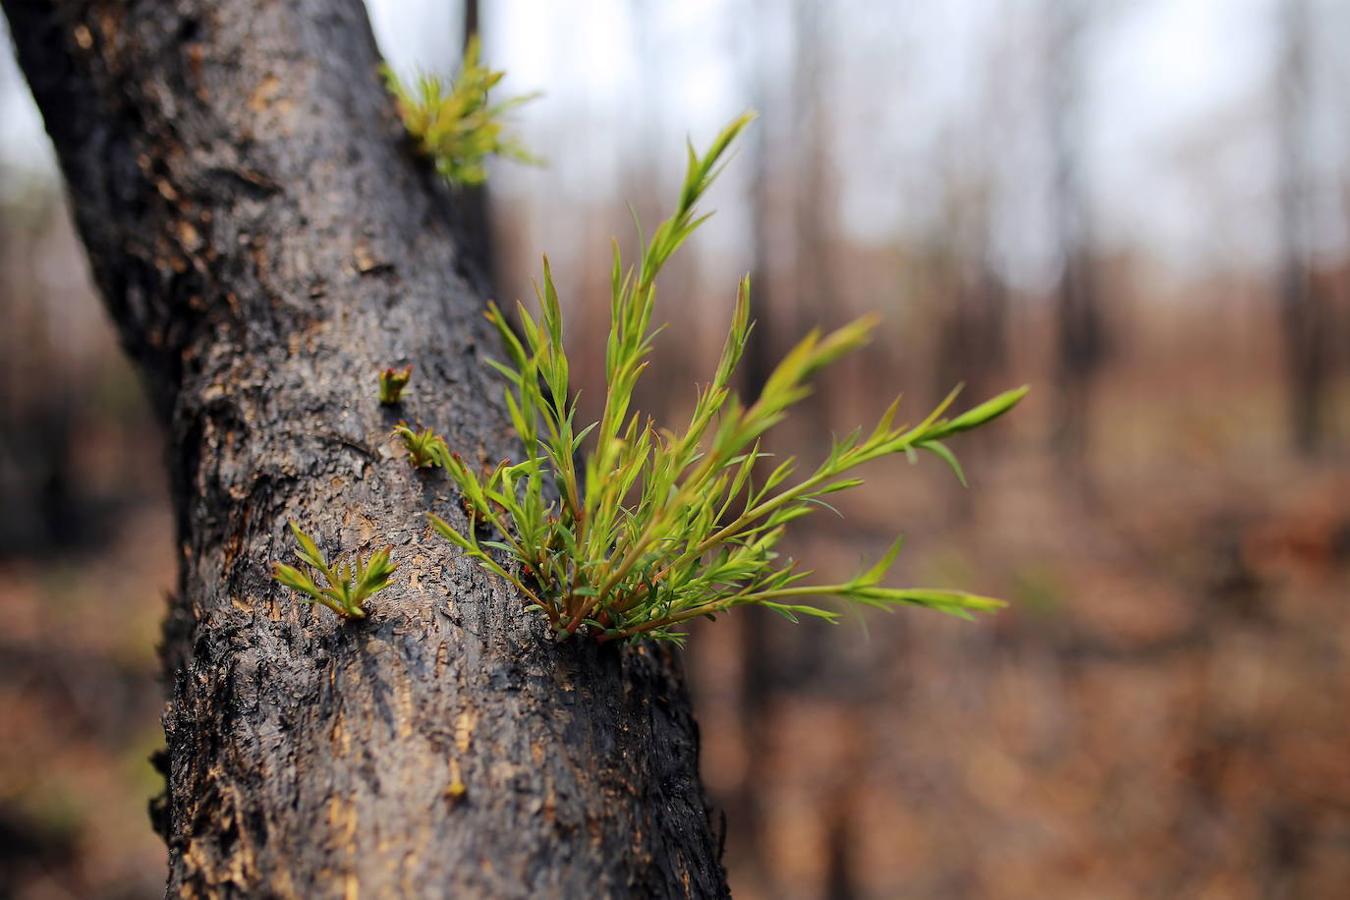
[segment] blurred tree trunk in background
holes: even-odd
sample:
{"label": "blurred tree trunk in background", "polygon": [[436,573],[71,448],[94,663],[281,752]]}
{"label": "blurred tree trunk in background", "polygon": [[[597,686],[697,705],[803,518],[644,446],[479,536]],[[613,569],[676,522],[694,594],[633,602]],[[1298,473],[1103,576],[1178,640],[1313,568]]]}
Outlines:
{"label": "blurred tree trunk in background", "polygon": [[1309,456],[1318,450],[1323,440],[1325,396],[1327,389],[1331,324],[1318,282],[1313,277],[1311,259],[1310,184],[1306,111],[1309,103],[1309,41],[1307,0],[1282,0],[1279,9],[1280,54],[1276,108],[1278,182],[1279,306],[1283,335],[1291,435],[1296,451]]}
{"label": "blurred tree trunk in background", "polygon": [[[941,223],[945,246],[937,250],[937,273],[940,290],[936,343],[936,373],[938,397],[944,395],[958,384],[964,384],[963,397],[976,399],[997,393],[996,382],[1006,368],[1009,292],[993,261],[992,185],[993,177],[988,157],[982,153],[972,171],[952,172],[946,180],[944,199],[947,214]],[[976,495],[954,479],[947,482],[951,506],[962,521],[969,521],[975,512]],[[977,461],[989,435],[974,434],[962,454]]]}
{"label": "blurred tree trunk in background", "polygon": [[[394,416],[376,401],[376,368],[412,362],[417,368],[405,414],[445,429],[450,445],[481,459],[498,459],[509,447],[508,431],[479,357],[492,345],[471,280],[431,166],[414,163],[376,72],[378,54],[358,0],[313,0],[261,5],[243,0],[158,0],[121,4],[4,0],[23,67],[54,141],[96,281],[166,425],[182,568],[162,647],[172,694],[165,714],[167,794],[156,818],[170,850],[169,893],[196,896],[721,896],[726,888],[697,770],[697,732],[674,660],[663,648],[554,644],[517,597],[452,556],[424,525],[422,512],[446,490],[384,447]],[[334,554],[391,544],[399,572],[366,621],[351,624],[298,602],[270,580],[270,563],[289,555],[286,520],[297,520]]]}
{"label": "blurred tree trunk in background", "polygon": [[[832,241],[837,232],[835,208],[835,185],[830,171],[831,143],[835,128],[827,95],[829,90],[828,33],[834,14],[828,5],[809,0],[795,0],[792,9],[792,28],[795,57],[792,61],[791,99],[796,119],[794,132],[799,138],[794,152],[796,171],[794,192],[795,254],[792,264],[794,294],[791,307],[779,307],[787,312],[780,333],[798,335],[817,325],[827,326],[841,317],[834,310],[835,289],[832,271]],[[827,423],[826,407],[818,391],[807,398],[803,405],[817,422]]]}
{"label": "blurred tree trunk in background", "polygon": [[750,273],[753,331],[739,368],[743,398],[749,404],[758,396],[772,371],[776,354],[774,310],[781,305],[781,299],[773,295],[770,277],[779,261],[773,258],[772,215],[773,164],[768,133],[779,126],[781,114],[781,92],[771,89],[770,63],[765,32],[767,28],[766,13],[760,0],[746,0],[745,13],[747,20],[764,22],[765,26],[755,31],[742,79],[747,83],[750,107],[760,115],[760,121],[746,136],[750,175],[751,255]]}
{"label": "blurred tree trunk in background", "polygon": [[[751,255],[750,277],[753,329],[739,368],[740,391],[746,404],[757,399],[774,368],[777,349],[778,319],[783,313],[782,297],[774,293],[771,273],[777,270],[771,224],[773,215],[771,144],[768,135],[781,124],[781,92],[771,88],[766,13],[761,0],[747,0],[746,19],[763,23],[755,32],[743,79],[747,82],[751,108],[758,111],[762,119],[747,137],[750,173]],[[775,664],[770,633],[776,617],[767,610],[746,608],[737,618],[740,685],[737,693],[740,734],[746,760],[741,779],[727,806],[738,833],[745,838],[744,856],[760,878],[764,866],[759,788],[762,784],[762,767],[767,756],[768,709]],[[754,477],[762,480],[767,474],[765,465],[757,465]]]}
{"label": "blurred tree trunk in background", "polygon": [[[993,28],[981,55],[982,86],[972,119],[959,124],[957,133],[945,143],[937,168],[942,174],[944,216],[939,223],[938,239],[946,245],[937,252],[948,282],[938,302],[940,307],[937,340],[937,397],[944,396],[953,386],[964,382],[966,399],[996,394],[1008,364],[1008,336],[1011,294],[996,260],[996,206],[1001,188],[1000,158],[1007,153],[1009,108],[1013,98],[1007,82],[1018,47],[1010,46],[1005,31]],[[963,489],[955,493],[958,507],[966,517],[973,511],[974,493]],[[964,454],[977,453],[988,441],[998,440],[999,435],[975,434]]]}
{"label": "blurred tree trunk in background", "polygon": [[463,41],[466,46],[474,36],[481,35],[480,18],[480,5],[478,0],[464,0],[464,14]]}
{"label": "blurred tree trunk in background", "polygon": [[[74,495],[75,474],[72,394],[64,379],[43,384],[36,392],[24,377],[37,361],[56,357],[36,301],[37,285],[21,283],[14,275],[24,270],[16,263],[35,256],[48,213],[37,208],[20,209],[0,217],[0,297],[4,302],[4,326],[0,331],[0,511],[0,559],[21,555],[44,555],[58,549],[79,545],[100,518]],[[7,111],[0,105],[0,117]]]}
{"label": "blurred tree trunk in background", "polygon": [[945,197],[947,212],[942,229],[951,245],[941,255],[945,277],[941,279],[949,288],[941,300],[937,340],[937,388],[942,395],[959,383],[964,383],[967,400],[993,394],[1000,374],[1006,368],[1009,292],[992,259],[991,180],[986,168],[973,174],[948,181]]}
{"label": "blurred tree trunk in background", "polygon": [[1057,407],[1055,413],[1056,450],[1067,474],[1079,477],[1087,475],[1083,468],[1088,442],[1092,390],[1105,357],[1107,338],[1094,269],[1090,219],[1082,172],[1082,45],[1089,23],[1092,0],[1049,0],[1047,15],[1048,39],[1046,70],[1048,132],[1052,170],[1051,201],[1052,223],[1061,258],[1061,268],[1055,290]]}
{"label": "blurred tree trunk in background", "polygon": [[[462,186],[456,189],[462,193],[459,203],[460,212],[456,220],[461,224],[455,235],[461,249],[461,255],[469,259],[478,270],[477,277],[486,285],[489,296],[495,296],[501,282],[493,250],[491,209],[489,195],[490,186],[486,182],[478,185]],[[474,38],[483,39],[479,0],[463,0],[463,49]],[[508,303],[502,306],[514,315],[513,305]],[[484,47],[482,52],[486,62],[492,62]]]}

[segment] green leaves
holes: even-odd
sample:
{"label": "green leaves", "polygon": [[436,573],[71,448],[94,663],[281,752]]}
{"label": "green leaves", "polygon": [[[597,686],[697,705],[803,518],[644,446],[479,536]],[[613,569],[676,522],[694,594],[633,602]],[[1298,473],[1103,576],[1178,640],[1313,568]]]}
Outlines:
{"label": "green leaves", "polygon": [[415,431],[404,422],[400,422],[393,430],[393,434],[401,439],[415,467],[422,468],[436,465],[439,454],[448,453],[448,449],[443,438],[436,434],[430,427],[420,432]]}
{"label": "green leaves", "polygon": [[945,423],[932,435],[932,439],[940,438],[973,429],[987,423],[1011,410],[1029,391],[1028,385],[1005,392],[975,407],[963,414]]}
{"label": "green leaves", "polygon": [[382,69],[388,89],[395,97],[405,128],[416,141],[420,151],[434,160],[438,173],[450,184],[471,185],[486,181],[486,161],[489,156],[498,155],[533,164],[538,162],[519,142],[505,131],[504,117],[511,110],[535,98],[536,94],[518,96],[496,104],[489,103],[488,94],[506,74],[480,65],[480,44],[475,36],[466,47],[460,72],[451,83],[436,76],[422,75],[412,84],[405,84],[389,66]]}
{"label": "green leaves", "polygon": [[468,521],[462,531],[433,514],[431,525],[479,565],[509,582],[564,636],[586,631],[601,641],[644,636],[681,641],[680,623],[748,604],[762,605],[794,620],[804,615],[832,621],[838,614],[808,601],[825,596],[874,607],[921,606],[964,617],[998,608],[999,601],[957,591],[885,587],[881,583],[899,551],[898,541],[876,565],[846,582],[816,585],[776,550],[790,523],[831,506],[821,498],[861,485],[852,470],[879,457],[928,451],[944,460],[964,484],[965,475],[945,439],[989,422],[1015,406],[1027,389],[1010,391],[953,418],[945,418],[956,391],[915,425],[897,424],[898,399],[865,438],[860,431],[834,442],[826,458],[802,476],[793,457],[770,464],[759,443],[811,391],[810,381],[821,369],[868,342],[876,319],[868,316],[827,334],[812,330],[772,371],[756,401],[746,407],[731,388],[751,330],[749,278],[740,282],[727,338],[711,381],[700,390],[688,424],[680,431],[663,430],[630,406],[659,327],[653,324],[657,277],[666,262],[704,219],[695,207],[722,167],[732,143],[753,117],[745,114],[728,125],[701,156],[690,146],[686,175],[675,210],[642,244],[636,264],[625,264],[616,246],[613,252],[610,325],[605,354],[606,396],[601,420],[578,429],[560,306],[547,258],[537,292],[539,313],[518,309],[519,333],[493,305],[486,314],[502,337],[507,359],[490,363],[506,380],[505,401],[524,455],[483,474],[471,469],[444,445],[404,427],[400,432],[414,456],[444,469],[462,493]]}
{"label": "green leaves", "polygon": [[401,402],[402,392],[410,381],[412,374],[412,366],[407,366],[400,370],[386,368],[379,373],[379,400],[382,405],[395,405]]}
{"label": "green leaves", "polygon": [[[276,581],[302,594],[301,602],[322,604],[343,618],[365,618],[365,600],[386,587],[397,566],[391,563],[388,549],[378,550],[366,561],[358,554],[352,562],[331,566],[314,541],[291,520],[289,526],[297,545],[296,557],[313,570],[307,571],[278,562],[274,564],[273,576]],[[316,582],[314,570],[324,578],[326,585],[322,587]]]}

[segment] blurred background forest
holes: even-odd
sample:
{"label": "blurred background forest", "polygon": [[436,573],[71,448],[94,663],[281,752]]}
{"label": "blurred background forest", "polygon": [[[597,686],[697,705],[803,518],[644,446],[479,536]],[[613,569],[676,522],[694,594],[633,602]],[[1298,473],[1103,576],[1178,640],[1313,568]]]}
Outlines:
{"label": "blurred background forest", "polygon": [[[629,205],[649,227],[672,205],[686,134],[699,143],[747,105],[762,115],[710,202],[719,211],[664,280],[657,303],[671,323],[640,399],[660,419],[678,415],[712,367],[741,272],[752,271],[758,321],[745,390],[806,330],[877,310],[885,317],[874,345],[833,372],[771,449],[815,458],[835,434],[869,421],[903,388],[912,413],[964,380],[969,401],[1026,382],[1034,394],[1013,417],[958,444],[973,486],[964,491],[936,460],[873,465],[866,490],[804,531],[793,552],[822,572],[841,575],[906,531],[898,581],[973,589],[1011,599],[1009,611],[974,625],[923,613],[853,615],[834,628],[739,612],[694,633],[686,658],[702,729],[704,778],[727,819],[727,863],[737,897],[1343,897],[1350,880],[1350,101],[1350,5],[1334,0],[952,0],[943,3],[782,0],[597,0],[575,4],[368,0],[380,45],[399,70],[451,71],[475,22],[489,63],[510,72],[503,90],[547,94],[518,113],[519,132],[547,166],[497,165],[485,199],[498,297],[528,297],[541,252],[550,253],[579,359],[597,358],[608,311],[609,237],[633,246]],[[164,852],[145,811],[160,782],[146,759],[162,741],[155,641],[176,561],[158,431],[91,286],[48,144],[5,40],[0,50],[0,696],[0,897],[149,897],[163,892]],[[598,365],[579,372],[585,405],[601,396]]]}

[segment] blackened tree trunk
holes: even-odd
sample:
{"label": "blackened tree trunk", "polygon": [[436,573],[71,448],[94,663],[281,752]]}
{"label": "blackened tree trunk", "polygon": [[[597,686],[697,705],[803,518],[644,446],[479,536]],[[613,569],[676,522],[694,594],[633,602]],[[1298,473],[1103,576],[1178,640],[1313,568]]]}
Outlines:
{"label": "blackened tree trunk", "polygon": [[1308,134],[1306,116],[1310,90],[1308,14],[1306,0],[1283,0],[1279,8],[1280,65],[1278,71],[1277,126],[1279,278],[1278,293],[1285,365],[1288,382],[1290,429],[1295,450],[1306,456],[1313,454],[1322,446],[1332,329],[1325,303],[1312,276],[1310,243]]}
{"label": "blackened tree trunk", "polygon": [[1081,61],[1084,36],[1093,11],[1089,0],[1049,0],[1047,11],[1048,41],[1046,67],[1048,133],[1052,163],[1052,215],[1063,265],[1055,288],[1057,408],[1055,414],[1056,448],[1064,470],[1082,486],[1090,425],[1089,418],[1091,395],[1106,356],[1108,338],[1092,256],[1093,245],[1082,174],[1081,104],[1084,87]]}
{"label": "blackened tree trunk", "polygon": [[[501,281],[493,252],[491,207],[488,184],[458,187],[456,222],[459,226],[454,234],[460,255],[466,262],[469,272],[486,286],[489,294],[494,294]],[[463,35],[462,46],[465,50],[473,39],[483,40],[479,0],[464,0],[462,13]],[[491,56],[484,53],[485,61],[491,65]]]}
{"label": "blackened tree trunk", "polygon": [[[783,119],[782,93],[772,81],[766,28],[759,28],[754,35],[744,77],[748,85],[751,108],[758,110],[763,120],[750,137],[751,171],[751,296],[754,326],[738,371],[742,395],[748,404],[759,397],[773,370],[785,305],[775,290],[772,224],[773,214],[771,147],[765,133]],[[740,670],[737,715],[746,766],[735,788],[725,802],[745,844],[739,853],[760,881],[764,873],[762,791],[773,723],[769,711],[777,657],[771,636],[777,623],[770,610],[745,608],[737,623]],[[748,21],[769,22],[770,13],[762,0],[749,0],[740,11]],[[762,460],[752,475],[762,483],[769,473]]]}
{"label": "blackened tree trunk", "polygon": [[[160,823],[170,846],[171,896],[721,896],[723,877],[697,771],[697,732],[673,659],[651,645],[624,651],[550,642],[517,597],[458,558],[424,526],[423,510],[455,511],[444,479],[418,476],[386,443],[392,417],[376,405],[375,371],[408,362],[417,368],[406,417],[439,426],[460,453],[491,460],[507,452],[510,443],[480,358],[489,348],[476,289],[462,276],[442,195],[427,167],[413,162],[378,78],[376,50],[359,0],[141,0],[134,2],[3,0],[23,66],[55,143],[96,280],[167,425],[183,572],[163,644],[173,690],[166,713],[168,789]],[[364,623],[343,623],[323,609],[303,607],[270,580],[269,563],[289,556],[288,518],[320,537],[330,554],[392,544],[399,572]]]}
{"label": "blackened tree trunk", "polygon": [[[830,170],[830,141],[835,132],[829,97],[830,26],[837,20],[829,5],[810,0],[794,0],[792,7],[793,46],[796,54],[792,71],[791,97],[799,112],[795,124],[797,185],[795,192],[793,282],[796,291],[791,309],[780,306],[779,315],[784,321],[779,333],[800,334],[805,332],[804,322],[829,322],[838,302],[833,266],[833,242],[837,233],[835,214],[838,186]],[[828,410],[820,393],[813,393],[800,404],[817,421],[828,425]]]}

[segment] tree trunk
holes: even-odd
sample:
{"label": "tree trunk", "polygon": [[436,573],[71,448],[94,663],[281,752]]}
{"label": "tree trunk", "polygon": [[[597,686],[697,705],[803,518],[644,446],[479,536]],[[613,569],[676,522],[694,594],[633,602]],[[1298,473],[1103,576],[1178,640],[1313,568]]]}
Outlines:
{"label": "tree trunk", "polygon": [[1294,449],[1303,456],[1314,456],[1324,442],[1326,400],[1331,327],[1325,304],[1313,277],[1311,258],[1312,233],[1308,205],[1312,193],[1309,175],[1309,141],[1306,118],[1310,88],[1309,31],[1307,0],[1283,0],[1279,7],[1280,59],[1277,75],[1277,184],[1279,264],[1278,297],[1289,405],[1289,420]]}
{"label": "tree trunk", "polygon": [[[166,423],[183,571],[162,648],[173,688],[165,716],[168,788],[160,823],[170,848],[169,894],[190,896],[715,896],[727,893],[697,770],[697,732],[674,659],[662,648],[553,644],[519,597],[454,555],[424,524],[425,509],[458,515],[445,479],[417,474],[386,442],[394,416],[377,406],[376,369],[410,362],[417,368],[404,416],[438,427],[465,456],[496,459],[510,447],[496,385],[483,375],[481,355],[492,352],[475,288],[460,273],[445,199],[428,167],[412,161],[376,72],[377,53],[359,0],[141,0],[134,2],[3,0],[24,68],[57,150],[97,283]],[[323,609],[303,606],[270,579],[270,562],[289,557],[288,518],[315,534],[331,555],[391,544],[399,570],[365,622],[343,622]]]}
{"label": "tree trunk", "polygon": [[[456,227],[453,237],[471,275],[482,282],[489,296],[494,296],[502,281],[497,271],[493,248],[491,205],[487,183],[458,187]],[[479,0],[465,0],[462,19],[463,29],[462,49],[466,49],[471,40],[476,37],[482,40]],[[493,61],[490,54],[484,52],[482,58],[489,66]]]}
{"label": "tree trunk", "polygon": [[1093,5],[1083,0],[1049,0],[1047,11],[1046,85],[1049,147],[1052,159],[1052,218],[1063,262],[1055,289],[1055,315],[1057,322],[1055,373],[1057,384],[1055,419],[1055,443],[1062,470],[1080,487],[1086,487],[1092,393],[1107,355],[1109,338],[1094,266],[1089,206],[1083,181],[1082,151],[1084,139],[1081,126],[1084,83],[1082,60],[1085,36],[1093,14]]}

